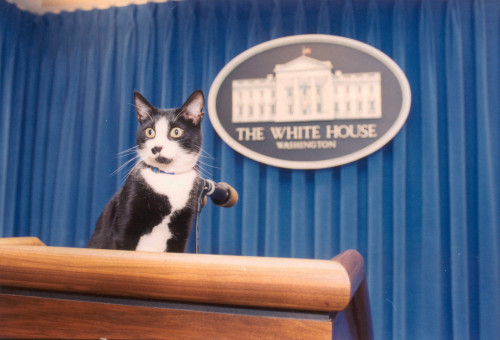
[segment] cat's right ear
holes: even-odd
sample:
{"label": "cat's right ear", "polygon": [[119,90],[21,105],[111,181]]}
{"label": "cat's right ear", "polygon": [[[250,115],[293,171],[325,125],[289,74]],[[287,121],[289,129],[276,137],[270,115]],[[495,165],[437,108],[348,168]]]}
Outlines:
{"label": "cat's right ear", "polygon": [[139,92],[135,91],[134,92],[134,102],[137,112],[137,117],[138,121],[142,124],[146,119],[152,119],[153,107]]}

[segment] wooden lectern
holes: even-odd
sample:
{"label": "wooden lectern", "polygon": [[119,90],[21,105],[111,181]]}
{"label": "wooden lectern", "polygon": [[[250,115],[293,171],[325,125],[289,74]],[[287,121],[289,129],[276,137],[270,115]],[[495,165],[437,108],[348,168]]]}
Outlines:
{"label": "wooden lectern", "polygon": [[0,238],[0,338],[157,339],[369,339],[373,338],[363,258],[357,251],[349,250],[330,260],[320,260],[140,252],[54,247],[48,247],[36,238]]}

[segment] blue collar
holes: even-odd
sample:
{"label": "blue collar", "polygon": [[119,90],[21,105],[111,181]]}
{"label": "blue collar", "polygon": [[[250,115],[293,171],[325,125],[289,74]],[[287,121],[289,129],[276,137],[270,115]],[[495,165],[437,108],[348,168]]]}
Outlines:
{"label": "blue collar", "polygon": [[156,167],[149,166],[154,173],[158,173],[171,175],[175,175],[175,172],[166,172]]}

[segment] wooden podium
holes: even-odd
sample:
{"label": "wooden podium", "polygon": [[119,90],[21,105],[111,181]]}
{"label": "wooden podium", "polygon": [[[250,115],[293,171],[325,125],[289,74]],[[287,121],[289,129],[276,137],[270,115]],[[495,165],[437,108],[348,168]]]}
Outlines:
{"label": "wooden podium", "polygon": [[373,338],[363,258],[357,251],[349,250],[330,260],[319,260],[140,252],[54,247],[48,247],[36,238],[2,238],[0,242],[0,338],[155,339],[367,339]]}

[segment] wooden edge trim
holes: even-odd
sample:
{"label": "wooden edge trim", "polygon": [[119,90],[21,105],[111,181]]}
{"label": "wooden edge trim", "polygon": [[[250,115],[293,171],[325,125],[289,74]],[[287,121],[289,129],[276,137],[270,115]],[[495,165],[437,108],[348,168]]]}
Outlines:
{"label": "wooden edge trim", "polygon": [[18,245],[37,246],[45,246],[45,245],[41,240],[36,237],[12,237],[8,238],[0,238],[0,246],[9,245]]}
{"label": "wooden edge trim", "polygon": [[364,261],[362,255],[355,250],[351,249],[345,251],[338,255],[333,258],[332,260],[342,265],[345,270],[346,275],[350,285],[350,298],[352,298],[361,283],[366,277]]}
{"label": "wooden edge trim", "polygon": [[348,250],[333,258],[333,261],[335,261],[342,265],[345,271],[345,274],[350,284],[350,300],[348,306],[345,307],[349,309],[353,320],[357,338],[362,339],[370,340],[374,338],[368,289],[364,261],[362,255],[358,252],[354,250]]}
{"label": "wooden edge trim", "polygon": [[[355,276],[351,274],[351,267],[356,268],[354,261],[362,258],[351,255],[336,257],[335,261],[279,258],[139,252],[111,250],[17,245],[3,245],[0,254],[0,286],[100,295],[144,298],[214,304],[311,311],[339,311],[344,309],[350,302]],[[350,259],[350,267],[343,259]]]}
{"label": "wooden edge trim", "polygon": [[362,339],[370,340],[374,338],[373,328],[371,314],[371,309],[369,299],[368,287],[366,279],[363,279],[358,288],[352,299],[353,316],[355,327],[357,330],[359,338]]}

